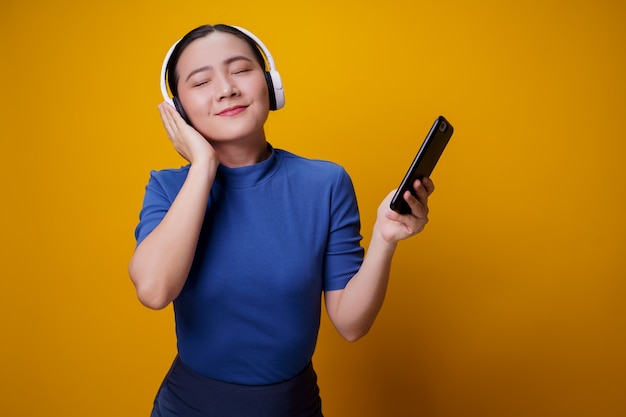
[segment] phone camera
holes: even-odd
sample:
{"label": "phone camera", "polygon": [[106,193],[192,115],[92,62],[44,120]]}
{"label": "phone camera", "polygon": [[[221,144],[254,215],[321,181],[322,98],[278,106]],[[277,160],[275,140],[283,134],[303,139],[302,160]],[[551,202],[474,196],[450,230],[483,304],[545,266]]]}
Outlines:
{"label": "phone camera", "polygon": [[440,131],[445,132],[447,128],[447,123],[443,122],[442,122],[439,128]]}

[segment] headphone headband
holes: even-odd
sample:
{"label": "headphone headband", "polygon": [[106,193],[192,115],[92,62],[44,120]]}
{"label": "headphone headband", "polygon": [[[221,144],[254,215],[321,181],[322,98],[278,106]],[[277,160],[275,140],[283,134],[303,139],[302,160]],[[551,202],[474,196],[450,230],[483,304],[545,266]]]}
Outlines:
{"label": "headphone headband", "polygon": [[265,57],[269,67],[269,71],[276,71],[275,64],[272,55],[269,50],[262,41],[251,32],[241,27],[235,26],[231,26],[249,37],[255,42],[262,51]]}
{"label": "headphone headband", "polygon": [[182,39],[182,37],[172,45],[169,49],[162,64],[160,80],[160,86],[162,95],[165,101],[172,105],[174,104],[168,93],[166,77],[167,73],[167,66],[171,56],[175,48]]}
{"label": "headphone headband", "polygon": [[[230,26],[251,38],[262,52],[267,62],[269,69],[266,73],[266,77],[268,85],[268,91],[270,95],[270,102],[272,106],[271,110],[277,110],[283,107],[285,103],[284,92],[281,78],[275,67],[274,60],[269,50],[261,40],[249,31],[241,27],[235,26]],[[167,68],[171,55],[176,47],[182,39],[182,37],[170,47],[163,61],[160,74],[160,85],[161,93],[165,101],[174,105],[174,101],[170,96],[168,92],[167,81]]]}

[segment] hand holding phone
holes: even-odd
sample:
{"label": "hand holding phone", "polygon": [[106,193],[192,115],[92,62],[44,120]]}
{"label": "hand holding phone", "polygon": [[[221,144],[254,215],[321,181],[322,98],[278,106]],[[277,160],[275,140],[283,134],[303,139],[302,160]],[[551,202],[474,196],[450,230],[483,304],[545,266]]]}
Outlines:
{"label": "hand holding phone", "polygon": [[436,165],[454,131],[453,127],[443,116],[439,116],[433,124],[405,176],[393,197],[390,204],[391,209],[401,214],[407,214],[411,212],[409,205],[404,199],[404,194],[408,190],[415,195],[413,187],[415,180],[430,176]]}

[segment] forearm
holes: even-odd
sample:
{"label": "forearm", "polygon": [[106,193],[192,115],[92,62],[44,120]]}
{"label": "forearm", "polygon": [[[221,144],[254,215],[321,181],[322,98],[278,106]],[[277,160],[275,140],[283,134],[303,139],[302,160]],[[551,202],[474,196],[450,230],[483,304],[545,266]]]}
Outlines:
{"label": "forearm", "polygon": [[382,306],[385,296],[388,283],[392,259],[397,243],[388,243],[375,231],[360,269],[343,290],[334,294],[326,294],[327,302],[330,297],[337,297],[332,304],[333,312],[329,311],[333,324],[341,335],[349,341],[354,341],[362,337],[368,332],[375,320]]}
{"label": "forearm", "polygon": [[331,320],[341,335],[349,341],[357,340],[368,332],[382,306],[386,292],[393,255],[399,241],[415,235],[420,232],[428,221],[428,195],[434,191],[434,183],[425,177],[422,181],[415,180],[414,187],[417,197],[407,191],[404,197],[411,210],[410,214],[401,215],[388,208],[394,192],[390,192],[379,206],[377,218],[368,250],[360,269],[343,290],[331,291],[325,294],[326,306]]}
{"label": "forearm", "polygon": [[191,166],[186,180],[163,220],[138,246],[129,264],[129,272],[141,302],[149,308],[160,309],[165,307],[178,296],[186,281],[194,256],[201,227],[205,215],[209,192],[214,179],[216,166],[209,164],[202,166],[198,164]]}

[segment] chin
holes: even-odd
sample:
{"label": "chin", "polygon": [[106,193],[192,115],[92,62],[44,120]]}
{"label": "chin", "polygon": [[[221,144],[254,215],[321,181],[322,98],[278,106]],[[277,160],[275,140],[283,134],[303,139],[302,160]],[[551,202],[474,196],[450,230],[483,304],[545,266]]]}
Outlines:
{"label": "chin", "polygon": [[203,129],[202,128],[198,129],[201,134],[210,141],[221,142],[239,140],[254,137],[264,137],[264,124],[260,123],[230,123],[226,126],[215,127],[214,126]]}
{"label": "chin", "polygon": [[217,144],[218,143],[236,142],[237,141],[248,140],[252,138],[264,138],[263,132],[253,131],[243,131],[217,132],[213,131],[211,135],[203,134],[203,135],[209,142]]}

